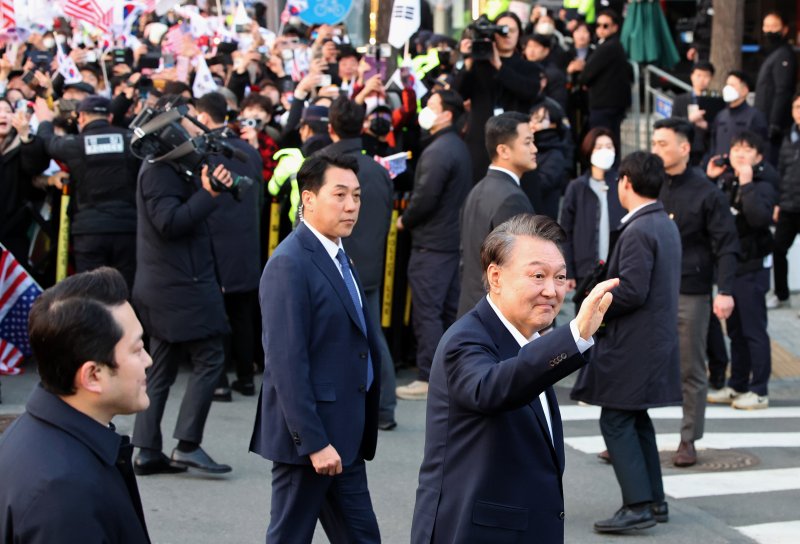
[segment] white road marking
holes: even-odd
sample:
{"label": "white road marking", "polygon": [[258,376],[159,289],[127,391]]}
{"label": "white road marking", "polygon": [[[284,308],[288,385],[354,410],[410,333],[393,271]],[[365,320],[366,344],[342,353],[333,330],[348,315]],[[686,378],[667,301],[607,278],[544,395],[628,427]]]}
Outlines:
{"label": "white road marking", "polygon": [[[709,405],[706,409],[706,419],[771,419],[800,418],[800,407],[775,407],[759,410],[738,410],[726,405],[717,406]],[[564,421],[599,420],[601,407],[595,406],[564,405],[560,407],[561,418]],[[682,419],[682,408],[678,406],[649,409],[648,413],[651,419]]]}
{"label": "white road marking", "polygon": [[761,544],[796,544],[800,539],[800,520],[792,521],[767,523],[748,526],[736,527],[734,528]]}
{"label": "white road marking", "polygon": [[663,476],[665,494],[677,499],[712,496],[758,493],[800,489],[800,468],[790,468],[786,469],[755,470]]}

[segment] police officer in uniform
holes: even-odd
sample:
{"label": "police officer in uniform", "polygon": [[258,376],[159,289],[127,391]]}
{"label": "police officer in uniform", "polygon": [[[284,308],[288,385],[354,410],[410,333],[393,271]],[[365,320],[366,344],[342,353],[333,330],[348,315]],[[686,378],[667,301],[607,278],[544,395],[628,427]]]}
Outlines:
{"label": "police officer in uniform", "polygon": [[82,272],[105,266],[116,268],[123,274],[129,289],[132,289],[136,265],[136,216],[135,191],[140,162],[130,151],[131,131],[110,125],[109,99],[92,94],[81,101],[77,107],[79,135],[55,137],[53,123],[46,121],[41,124],[37,134],[46,142],[47,151],[52,158],[65,163],[69,169],[74,206],[72,210],[71,230],[76,270]]}

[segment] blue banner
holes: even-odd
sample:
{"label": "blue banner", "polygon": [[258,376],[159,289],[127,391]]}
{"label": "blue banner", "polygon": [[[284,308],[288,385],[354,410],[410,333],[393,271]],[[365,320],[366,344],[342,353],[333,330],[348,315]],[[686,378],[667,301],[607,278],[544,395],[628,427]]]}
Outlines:
{"label": "blue banner", "polygon": [[344,20],[351,8],[352,4],[352,0],[307,0],[308,7],[303,11],[299,13],[300,19],[306,24],[336,24]]}

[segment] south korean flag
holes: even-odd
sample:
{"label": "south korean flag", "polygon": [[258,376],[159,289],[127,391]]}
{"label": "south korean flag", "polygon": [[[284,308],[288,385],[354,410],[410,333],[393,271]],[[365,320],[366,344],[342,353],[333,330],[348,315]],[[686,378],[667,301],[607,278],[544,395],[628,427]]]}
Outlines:
{"label": "south korean flag", "polygon": [[395,0],[392,11],[388,41],[393,47],[399,49],[403,47],[405,43],[418,29],[420,25],[420,0]]}

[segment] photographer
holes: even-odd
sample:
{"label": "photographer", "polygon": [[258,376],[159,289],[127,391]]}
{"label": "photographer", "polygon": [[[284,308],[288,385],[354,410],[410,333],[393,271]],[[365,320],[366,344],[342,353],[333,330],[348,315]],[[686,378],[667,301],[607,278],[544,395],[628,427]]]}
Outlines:
{"label": "photographer", "polygon": [[[517,16],[509,11],[499,14],[492,25],[484,16],[470,27],[473,39],[461,39],[460,50],[465,59],[463,69],[456,73],[453,88],[466,100],[470,101],[470,115],[465,139],[473,161],[473,183],[479,181],[485,174],[490,162],[485,145],[485,125],[489,118],[505,111],[514,111],[527,114],[540,93],[540,70],[535,64],[526,60],[520,55],[519,46],[521,24]],[[483,58],[482,50],[487,40],[491,40],[491,48],[487,58]]]}
{"label": "photographer", "polygon": [[[231,466],[216,463],[200,446],[214,390],[224,369],[223,335],[228,332],[222,292],[216,277],[211,237],[206,220],[219,204],[219,185],[212,185],[212,174],[226,189],[233,185],[232,175],[221,163],[214,167],[204,164],[199,172],[185,178],[185,169],[170,161],[160,160],[176,143],[147,157],[140,172],[136,196],[138,215],[137,248],[137,276],[132,295],[133,303],[150,338],[149,350],[153,358],[153,365],[147,372],[148,392],[151,402],[149,408],[136,416],[132,443],[141,449],[134,462],[134,469],[138,475],[180,472],[190,466],[207,473],[222,473],[231,471]],[[179,442],[170,459],[162,453],[161,421],[170,387],[186,354],[194,367],[183,398],[174,433]],[[164,128],[172,137],[187,140],[201,134],[202,130],[183,117]],[[176,97],[166,95],[158,103],[163,107],[175,101]]]}
{"label": "photographer", "polygon": [[[719,157],[712,158],[707,167],[707,176],[715,181],[727,198],[734,215],[741,251],[732,293],[735,302],[733,312],[727,320],[727,330],[731,343],[731,373],[727,387],[708,393],[708,402],[731,403],[734,408],[745,409],[768,408],[767,385],[771,369],[771,350],[767,327],[767,312],[765,299],[770,283],[771,256],[773,240],[769,227],[771,223],[773,209],[777,202],[778,173],[764,158],[766,147],[763,138],[752,132],[744,131],[732,139],[729,162]],[[710,372],[724,375],[724,369],[709,368]]]}

